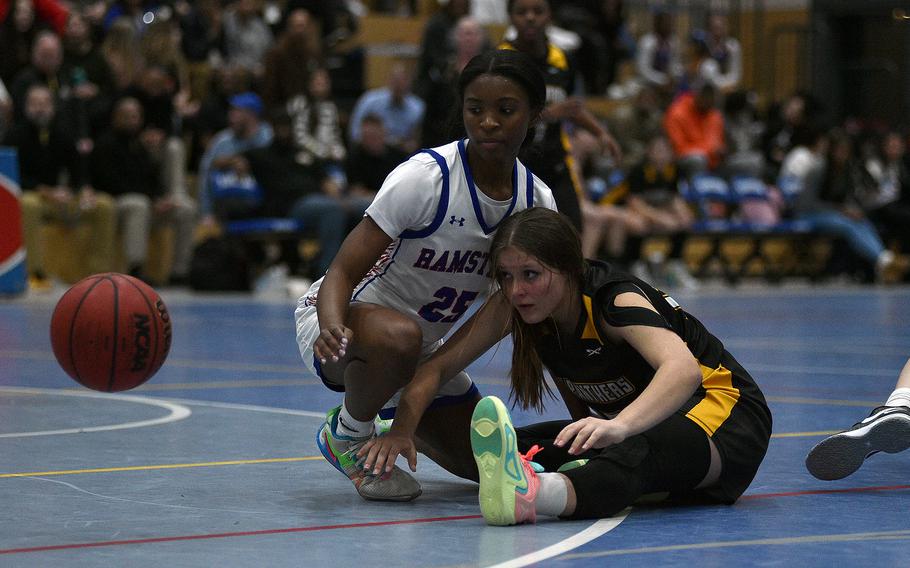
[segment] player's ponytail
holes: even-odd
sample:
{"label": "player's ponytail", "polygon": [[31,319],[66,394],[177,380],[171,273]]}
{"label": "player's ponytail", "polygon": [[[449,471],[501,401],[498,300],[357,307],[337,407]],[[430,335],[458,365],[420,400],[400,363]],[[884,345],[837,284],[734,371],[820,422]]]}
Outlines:
{"label": "player's ponytail", "polygon": [[[505,247],[514,247],[534,257],[551,270],[566,275],[571,285],[582,288],[586,266],[581,250],[580,240],[573,226],[563,215],[545,208],[530,208],[507,218],[500,226],[491,246],[491,255],[497,281],[500,277],[498,269],[499,258]],[[550,319],[537,324],[526,324],[513,308],[511,312],[510,326],[513,344],[512,364],[510,373],[512,396],[522,409],[544,410],[544,395],[554,396],[544,377],[542,362],[536,349],[536,344],[545,333],[551,332],[554,338],[558,337]]]}

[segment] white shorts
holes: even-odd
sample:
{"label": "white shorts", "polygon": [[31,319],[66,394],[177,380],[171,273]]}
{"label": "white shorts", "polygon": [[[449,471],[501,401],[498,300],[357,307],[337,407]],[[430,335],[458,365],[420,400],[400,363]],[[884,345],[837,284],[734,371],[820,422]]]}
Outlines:
{"label": "white shorts", "polygon": [[[314,353],[313,346],[320,332],[315,301],[315,297],[320,281],[317,281],[304,296],[299,299],[295,314],[297,344],[304,364],[310,373],[320,378],[328,388],[337,392],[344,392],[344,385],[333,382],[324,376]],[[444,406],[473,398],[478,390],[466,372],[462,371],[441,386],[434,401],[429,408]],[[379,415],[383,418],[393,418],[401,393],[399,389],[384,406]],[[422,347],[420,362],[427,360],[443,343],[443,339]]]}

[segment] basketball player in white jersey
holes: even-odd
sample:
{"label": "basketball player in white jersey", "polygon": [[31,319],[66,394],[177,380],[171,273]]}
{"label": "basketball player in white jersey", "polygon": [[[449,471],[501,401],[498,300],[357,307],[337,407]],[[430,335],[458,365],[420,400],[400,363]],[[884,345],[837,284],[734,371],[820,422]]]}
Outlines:
{"label": "basketball player in white jersey", "polygon": [[[298,344],[305,365],[331,389],[345,392],[343,405],[329,411],[316,441],[326,460],[351,479],[364,499],[406,501],[420,495],[419,483],[399,467],[377,474],[365,471],[356,453],[375,435],[375,418],[393,416],[400,391],[410,382],[418,363],[440,346],[442,338],[475,302],[483,302],[492,286],[488,249],[498,224],[513,213],[535,206],[555,209],[552,192],[516,158],[526,135],[542,110],[546,96],[544,78],[530,57],[517,52],[495,51],[475,57],[465,68],[457,84],[466,139],[418,153],[391,172],[358,226],[348,236],[326,274],[299,301],[295,314]],[[416,436],[421,451],[454,474],[470,479],[478,479],[468,436],[471,414],[480,394],[464,372],[444,385],[420,420]],[[502,309],[493,301],[480,311]]]}

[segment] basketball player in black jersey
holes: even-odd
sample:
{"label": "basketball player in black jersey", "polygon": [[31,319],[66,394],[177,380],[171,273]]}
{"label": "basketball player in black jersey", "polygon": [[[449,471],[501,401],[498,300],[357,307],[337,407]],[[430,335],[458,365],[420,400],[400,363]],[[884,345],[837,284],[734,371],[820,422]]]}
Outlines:
{"label": "basketball player in black jersey", "polygon": [[[475,407],[471,436],[480,475],[480,506],[488,523],[501,525],[535,521],[537,514],[574,518],[610,517],[646,494],[663,493],[686,501],[733,503],[747,489],[764,457],[771,433],[771,415],[759,387],[717,338],[666,294],[606,263],[583,260],[577,233],[563,216],[534,207],[509,218],[499,229],[490,250],[500,291],[420,369],[403,395],[392,431],[363,450],[367,467],[389,468],[399,453],[411,453],[407,437],[440,386],[511,331],[513,346],[511,376],[512,394],[520,407],[542,409],[550,389],[544,379],[544,368],[549,371],[572,419],[514,429],[500,399],[485,397]],[[549,473],[535,473],[522,453],[542,449],[534,459]]]}

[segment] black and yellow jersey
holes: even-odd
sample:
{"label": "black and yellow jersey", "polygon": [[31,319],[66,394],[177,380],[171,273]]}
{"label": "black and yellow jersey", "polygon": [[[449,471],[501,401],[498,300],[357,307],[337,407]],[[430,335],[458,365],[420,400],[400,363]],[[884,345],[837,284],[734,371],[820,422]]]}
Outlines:
{"label": "black and yellow jersey", "polygon": [[[701,366],[702,384],[679,411],[713,437],[721,429],[750,429],[751,425],[737,423],[744,411],[748,422],[758,421],[761,430],[770,432],[771,420],[767,405],[757,384],[725,348],[721,341],[711,334],[699,320],[686,312],[668,295],[631,275],[599,261],[589,261],[584,285],[582,313],[577,329],[570,337],[560,336],[554,328],[547,328],[536,338],[536,346],[542,361],[553,377],[597,414],[607,418],[615,416],[641,393],[653,379],[656,370],[628,343],[616,344],[608,341],[602,327],[604,323],[614,326],[641,325],[670,329],[682,338]],[[621,308],[614,305],[614,298],[625,291],[645,296],[659,313],[639,308]],[[724,443],[718,440],[719,449]]]}

